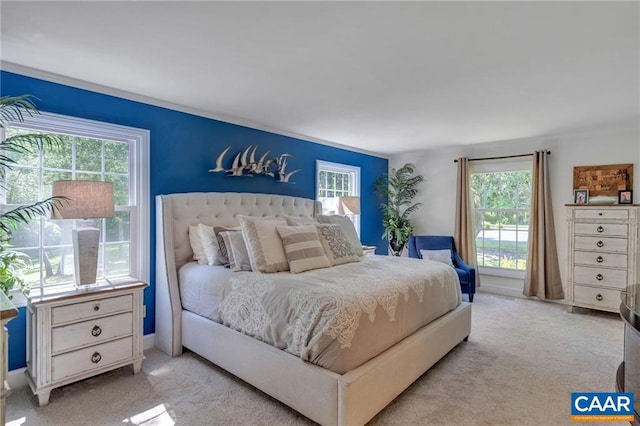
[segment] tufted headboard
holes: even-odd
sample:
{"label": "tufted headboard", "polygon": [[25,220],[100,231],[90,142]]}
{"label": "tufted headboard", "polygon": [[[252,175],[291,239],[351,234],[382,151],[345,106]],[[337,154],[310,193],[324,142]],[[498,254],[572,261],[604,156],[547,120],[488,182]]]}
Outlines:
{"label": "tufted headboard", "polygon": [[193,257],[188,235],[188,226],[202,223],[208,225],[234,226],[238,225],[237,215],[256,216],[315,216],[321,214],[321,203],[310,199],[270,194],[207,192],[209,193],[183,193],[156,196],[156,331],[156,346],[170,355],[177,356],[182,352],[181,331],[181,313],[182,309],[178,285],[178,270]]}

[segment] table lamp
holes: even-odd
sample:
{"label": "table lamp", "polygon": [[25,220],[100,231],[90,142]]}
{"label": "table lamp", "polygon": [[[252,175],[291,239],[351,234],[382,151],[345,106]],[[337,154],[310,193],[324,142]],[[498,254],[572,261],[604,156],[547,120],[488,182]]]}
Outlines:
{"label": "table lamp", "polygon": [[339,197],[338,204],[338,213],[341,215],[358,215],[361,213],[360,206],[360,196],[345,196],[343,197]]}
{"label": "table lamp", "polygon": [[[77,219],[106,218],[114,216],[114,198],[113,185],[109,182],[75,180],[53,181],[52,196],[57,197],[64,197],[53,211],[52,219]],[[96,283],[100,230],[81,223],[73,229],[72,234],[76,286],[80,287]]]}

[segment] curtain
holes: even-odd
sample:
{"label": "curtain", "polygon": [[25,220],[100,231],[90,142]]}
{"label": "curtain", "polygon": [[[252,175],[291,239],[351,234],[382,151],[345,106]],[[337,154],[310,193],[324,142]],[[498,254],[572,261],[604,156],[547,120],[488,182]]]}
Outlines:
{"label": "curtain", "polygon": [[535,151],[533,157],[532,195],[531,204],[531,213],[528,237],[528,251],[526,275],[523,295],[528,296],[536,296],[540,299],[563,299],[564,295],[559,266],[557,252],[550,186],[548,176],[548,159],[545,151]]}
{"label": "curtain", "polygon": [[475,241],[475,235],[472,218],[472,204],[471,200],[469,162],[469,158],[459,158],[457,162],[458,166],[457,171],[457,189],[455,225],[455,231],[454,236],[457,252],[466,263],[476,268],[476,286],[480,285],[479,273],[477,271],[477,259]]}

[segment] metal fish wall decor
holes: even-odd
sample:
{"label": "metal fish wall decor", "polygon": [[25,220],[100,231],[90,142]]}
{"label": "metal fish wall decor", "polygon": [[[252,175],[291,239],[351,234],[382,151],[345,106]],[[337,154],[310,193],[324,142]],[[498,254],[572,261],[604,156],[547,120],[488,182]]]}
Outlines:
{"label": "metal fish wall decor", "polygon": [[223,172],[230,176],[245,176],[252,177],[255,175],[262,175],[276,178],[277,182],[290,183],[290,178],[302,169],[290,171],[286,171],[288,160],[296,157],[286,153],[282,154],[278,157],[272,158],[268,158],[269,151],[266,152],[256,160],[256,154],[258,146],[251,145],[243,151],[237,153],[232,162],[231,167],[227,168],[223,166],[224,158],[229,151],[231,147],[227,147],[217,158],[215,168],[209,170],[209,172]]}

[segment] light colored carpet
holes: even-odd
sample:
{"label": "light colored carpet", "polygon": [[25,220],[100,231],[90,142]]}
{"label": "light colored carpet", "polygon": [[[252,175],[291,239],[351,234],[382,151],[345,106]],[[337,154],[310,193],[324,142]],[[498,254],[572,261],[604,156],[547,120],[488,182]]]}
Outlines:
{"label": "light colored carpet", "polygon": [[[562,305],[478,294],[473,304],[473,327],[469,342],[460,344],[442,360],[426,373],[372,420],[373,425],[570,425],[570,393],[579,391],[606,392],[615,391],[615,371],[623,356],[623,324],[615,314],[570,314]],[[128,367],[54,390],[48,406],[39,408],[35,397],[25,388],[17,390],[7,399],[7,418],[8,424],[49,425],[119,425],[126,424],[163,425],[275,425],[313,424],[296,412],[192,353],[171,359],[157,350],[150,350],[146,355],[142,373],[134,376]]]}

